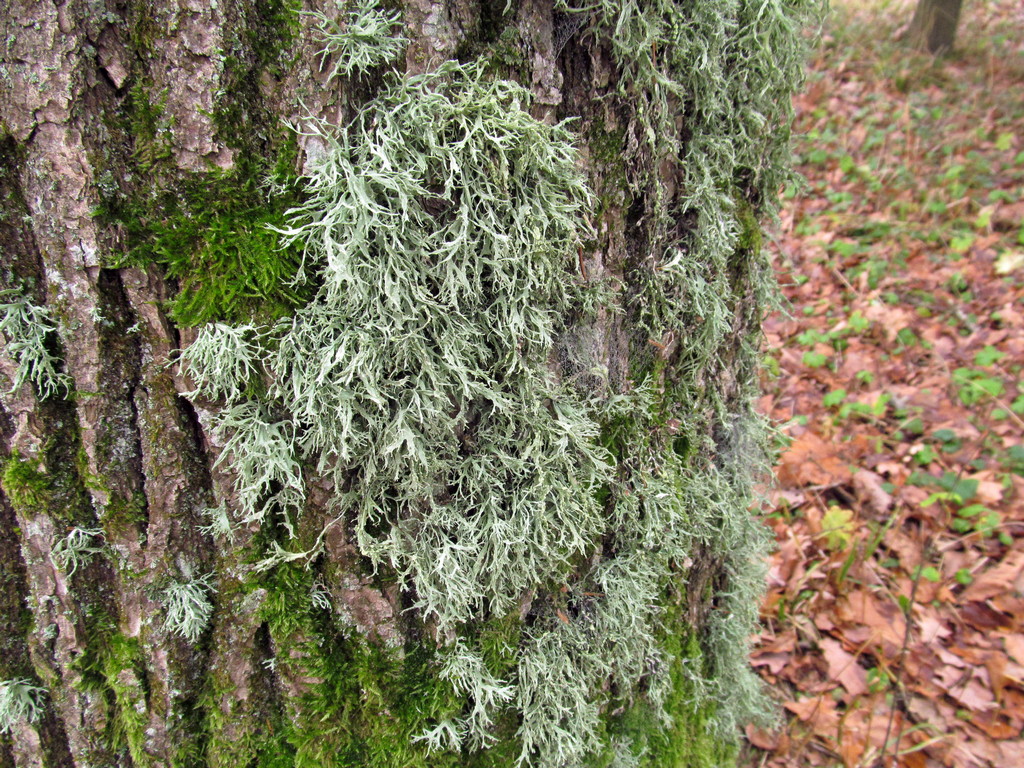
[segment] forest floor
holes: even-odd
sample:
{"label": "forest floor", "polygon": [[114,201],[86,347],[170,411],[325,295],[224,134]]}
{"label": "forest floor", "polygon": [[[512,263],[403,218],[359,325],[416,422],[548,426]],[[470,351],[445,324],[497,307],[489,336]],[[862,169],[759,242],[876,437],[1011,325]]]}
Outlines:
{"label": "forest floor", "polygon": [[766,321],[769,374],[762,405],[789,441],[779,460],[768,521],[778,541],[753,662],[776,696],[786,717],[777,730],[748,729],[750,766],[843,766],[847,768],[1024,766],[1024,363],[1024,5],[1018,0],[966,3],[956,53],[939,60],[911,53],[897,41],[913,6],[879,0],[836,0],[798,105],[796,158],[807,188],[787,190],[774,249],[787,309]]}

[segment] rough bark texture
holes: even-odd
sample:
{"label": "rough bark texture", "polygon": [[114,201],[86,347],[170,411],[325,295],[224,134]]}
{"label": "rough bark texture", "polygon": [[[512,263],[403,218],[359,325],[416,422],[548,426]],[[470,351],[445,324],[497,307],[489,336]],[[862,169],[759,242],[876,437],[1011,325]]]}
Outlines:
{"label": "rough bark texture", "polygon": [[919,0],[908,33],[908,38],[915,47],[933,54],[945,53],[953,49],[963,0]]}
{"label": "rough bark texture", "polygon": [[[402,61],[331,79],[313,18],[289,0],[1,0],[0,5],[0,287],[8,316],[31,307],[42,352],[31,359],[10,322],[0,363],[0,454],[4,462],[0,515],[0,679],[9,698],[19,684],[40,711],[0,710],[0,766],[117,766],[719,765],[731,755],[730,736],[710,729],[717,718],[732,728],[728,658],[742,666],[743,647],[722,656],[718,649],[738,584],[756,581],[712,530],[717,525],[749,540],[746,482],[757,327],[765,299],[757,220],[772,210],[801,22],[810,3],[597,3],[583,11],[553,0],[412,0],[393,4],[408,42]],[[563,752],[530,734],[570,733],[577,713],[542,713],[538,691],[528,695],[524,659],[563,642],[568,665],[544,685],[557,688],[585,655],[578,637],[597,630],[603,595],[596,573],[633,545],[612,526],[519,596],[518,609],[496,616],[484,605],[453,630],[421,609],[415,581],[367,558],[350,518],[336,524],[338,487],[304,459],[305,493],[294,536],[315,554],[262,571],[253,564],[291,540],[276,516],[240,524],[238,475],[216,426],[225,402],[199,395],[175,360],[206,322],[274,324],[311,300],[313,287],[290,285],[302,255],[280,250],[265,225],[285,226],[288,208],[304,201],[302,173],[330,150],[315,133],[288,130],[310,115],[344,127],[397,78],[432,71],[449,59],[482,62],[490,77],[518,81],[532,93],[532,118],[549,125],[570,117],[595,202],[579,252],[565,253],[562,281],[580,292],[602,287],[561,320],[548,368],[593,414],[606,479],[576,490],[613,517],[639,498],[677,494],[679,514],[696,519],[686,555],[667,557],[635,619],[645,649],[632,681],[586,661],[584,740]],[[720,36],[684,83],[664,41],[701,15],[722,20]],[[483,727],[472,716],[486,695],[442,674],[461,647],[520,698],[491,704]],[[185,584],[208,610],[193,634],[171,619],[173,589]],[[677,21],[624,56],[622,37],[664,17],[670,5]],[[701,103],[702,67],[730,84],[725,104]],[[715,157],[710,145],[741,161],[701,178],[696,159]],[[62,382],[28,370],[39,354],[55,360]],[[478,450],[467,422],[457,436],[467,457]],[[727,517],[701,517],[700,505],[713,496]],[[210,519],[217,508],[236,522],[229,536]],[[723,135],[700,136],[716,109]],[[312,2],[303,8],[341,18],[335,5]],[[786,69],[773,76],[774,48],[786,50]],[[648,75],[657,71],[678,78],[670,88]],[[760,100],[770,106],[748,120],[745,110]],[[707,203],[692,191],[710,177]],[[719,229],[720,248],[702,255]],[[441,738],[446,722],[460,735]]]}

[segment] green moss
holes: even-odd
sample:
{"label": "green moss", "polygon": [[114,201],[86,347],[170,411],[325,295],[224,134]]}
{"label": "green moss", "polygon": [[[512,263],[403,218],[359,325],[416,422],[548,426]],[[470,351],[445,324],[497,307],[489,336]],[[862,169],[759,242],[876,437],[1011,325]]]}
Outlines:
{"label": "green moss", "polygon": [[147,521],[147,500],[144,492],[139,490],[126,497],[122,493],[113,492],[108,496],[108,500],[101,513],[100,518],[105,530],[112,536],[119,536]]}
{"label": "green moss", "polygon": [[517,610],[502,617],[495,617],[471,627],[474,631],[468,633],[470,638],[475,638],[479,646],[482,658],[491,673],[501,678],[514,674],[523,633],[523,622]]}
{"label": "green moss", "polygon": [[[260,613],[276,656],[257,665],[259,669],[271,669],[277,679],[295,681],[305,692],[285,704],[287,711],[278,711],[269,701],[243,719],[267,718],[262,724],[249,728],[241,740],[230,742],[221,734],[226,725],[210,691],[204,697],[210,743],[205,758],[214,766],[249,764],[278,767],[423,768],[512,764],[518,755],[517,718],[511,710],[497,720],[492,731],[499,740],[496,750],[434,753],[422,736],[434,724],[463,716],[471,710],[473,703],[444,677],[445,654],[428,642],[412,640],[402,649],[373,643],[339,623],[330,611],[318,608],[310,599],[316,572],[291,563],[259,576],[244,587],[245,591],[267,590]],[[477,625],[468,635],[479,638],[479,647],[496,669],[509,666],[518,646],[520,620],[515,615]],[[251,696],[260,699],[259,684],[250,680]],[[235,734],[246,726],[232,723]]]}
{"label": "green moss", "polygon": [[142,768],[156,764],[154,759],[145,752],[146,730],[148,723],[149,702],[141,650],[137,639],[127,637],[113,630],[109,623],[94,622],[93,631],[83,653],[75,662],[75,667],[81,674],[81,688],[95,695],[106,717],[103,735],[106,747],[115,754],[126,751],[130,754],[133,764]]}
{"label": "green moss", "polygon": [[76,470],[74,458],[79,445],[77,423],[71,421],[65,413],[51,421],[54,430],[35,459],[24,458],[15,450],[5,462],[2,481],[4,491],[18,513],[29,516],[45,513],[58,523],[89,528],[95,527],[96,520],[88,494]]}
{"label": "green moss", "polygon": [[[737,742],[717,735],[712,728],[715,717],[715,704],[702,700],[695,688],[688,668],[702,665],[702,651],[699,643],[677,611],[674,620],[665,621],[670,630],[662,633],[661,642],[667,658],[671,659],[669,672],[671,687],[661,712],[644,700],[631,705],[622,715],[609,719],[608,736],[611,747],[605,752],[612,766],[616,751],[629,754],[638,768],[725,768],[736,763]],[[626,759],[618,764],[630,764]]]}
{"label": "green moss", "polygon": [[257,582],[268,593],[261,611],[277,654],[272,663],[276,674],[289,679],[306,681],[304,694],[288,704],[294,710],[276,725],[280,732],[269,743],[250,742],[260,764],[316,768],[323,766],[393,768],[422,768],[459,765],[457,756],[430,754],[425,744],[415,738],[433,721],[456,714],[464,704],[449,682],[440,679],[438,658],[427,643],[410,642],[403,650],[379,646],[336,625],[329,613],[316,609],[310,599],[313,580],[311,572],[298,565],[285,565]]}
{"label": "green moss", "polygon": [[592,167],[600,170],[599,204],[596,215],[601,216],[607,209],[626,206],[631,198],[627,164],[626,145],[626,129],[621,127],[610,130],[603,118],[596,118],[586,132]]}
{"label": "green moss", "polygon": [[154,92],[150,70],[152,41],[162,33],[145,7],[134,8],[128,29],[135,54],[127,97],[120,113],[110,116],[108,129],[128,144],[128,157],[98,157],[97,164],[108,169],[101,174],[101,220],[124,231],[127,253],[111,266],[161,265],[179,291],[168,309],[173,320],[180,326],[195,326],[210,321],[239,321],[255,318],[271,323],[303,302],[304,290],[293,285],[301,256],[293,249],[279,249],[277,236],[267,228],[284,224],[284,212],[298,201],[295,184],[296,140],[266,104],[261,83],[283,77],[298,26],[296,0],[260,0],[227,7],[228,15],[241,14],[226,26],[220,88],[212,115],[217,139],[236,153],[232,168],[185,173],[173,163],[171,127],[165,112],[166,94]]}
{"label": "green moss", "polygon": [[144,176],[164,167],[170,160],[173,154],[173,143],[170,122],[165,116],[167,92],[155,93],[152,84],[145,78],[138,78],[131,84],[124,109],[129,125],[129,134],[133,139],[132,158],[137,169]]}
{"label": "green moss", "polygon": [[36,289],[32,294],[33,298],[39,300],[39,263],[35,250],[31,216],[22,191],[23,166],[28,149],[5,130],[4,124],[0,121],[0,252],[4,253],[0,264],[0,290],[23,287],[27,284]]}
{"label": "green moss", "polygon": [[251,3],[240,4],[229,11],[242,15],[225,26],[224,57],[221,81],[213,114],[218,139],[239,152],[248,162],[271,155],[275,149],[287,143],[287,137],[278,117],[267,107],[263,90],[283,78],[294,63],[293,45],[299,32],[301,0],[256,0]]}
{"label": "green moss", "polygon": [[484,62],[490,71],[497,76],[515,79],[527,70],[529,64],[527,48],[516,22],[518,8],[513,3],[487,2],[481,3],[477,29],[475,34],[466,35],[455,52],[455,59],[463,62],[476,61]]}
{"label": "green moss", "polygon": [[740,230],[737,240],[736,247],[737,251],[756,256],[760,254],[763,238],[762,229],[754,210],[753,206],[741,199],[737,204],[737,220],[740,226]]}
{"label": "green moss", "polygon": [[51,501],[52,496],[49,478],[39,469],[39,463],[21,457],[17,451],[13,451],[5,463],[2,482],[4,492],[14,507],[26,516],[33,516],[45,510]]}
{"label": "green moss", "polygon": [[[291,313],[309,291],[293,285],[302,256],[295,248],[279,248],[278,236],[268,227],[284,225],[284,212],[296,200],[290,168],[294,157],[294,145],[278,162],[277,170],[267,170],[263,163],[253,164],[241,161],[231,170],[194,175],[182,181],[176,191],[165,193],[155,200],[109,206],[105,212],[108,219],[119,222],[126,232],[130,251],[121,265],[161,264],[180,289],[170,308],[171,317],[181,326],[196,326],[211,321],[237,322],[256,318],[268,322]],[[260,173],[278,174],[279,190],[272,196],[260,187]]]}

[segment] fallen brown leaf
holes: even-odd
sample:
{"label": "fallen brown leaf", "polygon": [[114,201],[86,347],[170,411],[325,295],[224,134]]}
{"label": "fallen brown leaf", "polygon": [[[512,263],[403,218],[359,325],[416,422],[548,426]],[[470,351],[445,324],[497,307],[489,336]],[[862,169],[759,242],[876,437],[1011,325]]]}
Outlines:
{"label": "fallen brown leaf", "polygon": [[781,485],[790,487],[813,486],[828,486],[848,482],[852,475],[845,462],[839,458],[834,444],[828,443],[812,431],[807,431],[795,439],[782,457],[776,474]]}
{"label": "fallen brown leaf", "polygon": [[808,723],[816,734],[831,739],[836,736],[836,730],[839,723],[839,716],[836,710],[836,702],[829,696],[825,695],[784,703],[784,707],[795,714],[802,721]]}
{"label": "fallen brown leaf", "polygon": [[881,602],[872,594],[865,590],[858,590],[837,601],[836,614],[844,622],[860,625],[870,630],[872,641],[878,643],[887,657],[896,658],[903,643],[905,631],[905,620],[897,607],[890,603]]}
{"label": "fallen brown leaf", "polygon": [[980,602],[970,602],[961,607],[959,613],[963,620],[976,629],[983,631],[1009,627],[1011,622],[1010,617]]}
{"label": "fallen brown leaf", "polygon": [[1000,563],[975,577],[974,581],[961,594],[962,601],[983,601],[1009,591],[1015,590],[1015,583],[1024,571],[1024,550],[1016,550],[1008,553]]}
{"label": "fallen brown leaf", "polygon": [[819,643],[824,657],[828,666],[829,674],[833,679],[841,683],[848,693],[853,696],[860,696],[868,692],[866,670],[859,665],[856,657],[843,649],[841,643],[831,638],[823,638]]}
{"label": "fallen brown leaf", "polygon": [[862,503],[866,505],[870,511],[879,517],[885,516],[893,504],[892,496],[881,487],[883,482],[882,478],[872,471],[860,469],[853,476],[853,484]]}

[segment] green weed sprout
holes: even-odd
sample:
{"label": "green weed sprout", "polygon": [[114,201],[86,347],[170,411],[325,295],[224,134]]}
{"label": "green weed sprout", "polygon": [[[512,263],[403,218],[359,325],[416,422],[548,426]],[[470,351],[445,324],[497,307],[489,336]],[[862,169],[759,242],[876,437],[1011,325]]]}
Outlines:
{"label": "green weed sprout", "polygon": [[355,5],[339,23],[320,12],[303,12],[313,18],[324,46],[320,53],[322,69],[333,56],[335,62],[328,79],[333,79],[341,75],[349,77],[355,72],[364,73],[399,56],[409,40],[393,34],[393,29],[401,23],[401,13],[389,14],[381,10],[376,0],[356,0]]}
{"label": "green weed sprout", "polygon": [[194,644],[199,638],[214,611],[208,593],[214,589],[210,583],[212,573],[190,580],[172,583],[159,592],[159,598],[165,609],[164,630],[180,636]]}
{"label": "green weed sprout", "polygon": [[102,543],[96,542],[103,537],[103,530],[75,527],[53,547],[51,557],[54,563],[70,577],[81,566],[87,565],[91,560],[93,555],[102,553],[103,549]]}
{"label": "green weed sprout", "polygon": [[43,712],[42,698],[46,693],[45,689],[31,684],[27,679],[18,678],[0,681],[0,735],[9,735],[19,722],[35,723]]}
{"label": "green weed sprout", "polygon": [[5,352],[17,367],[11,392],[17,389],[26,381],[31,381],[38,391],[40,398],[44,399],[61,393],[65,395],[71,391],[73,383],[71,377],[59,370],[60,360],[47,349],[47,337],[57,329],[47,308],[32,304],[27,297],[18,295],[15,291],[0,292],[0,310],[0,329],[7,338]]}

